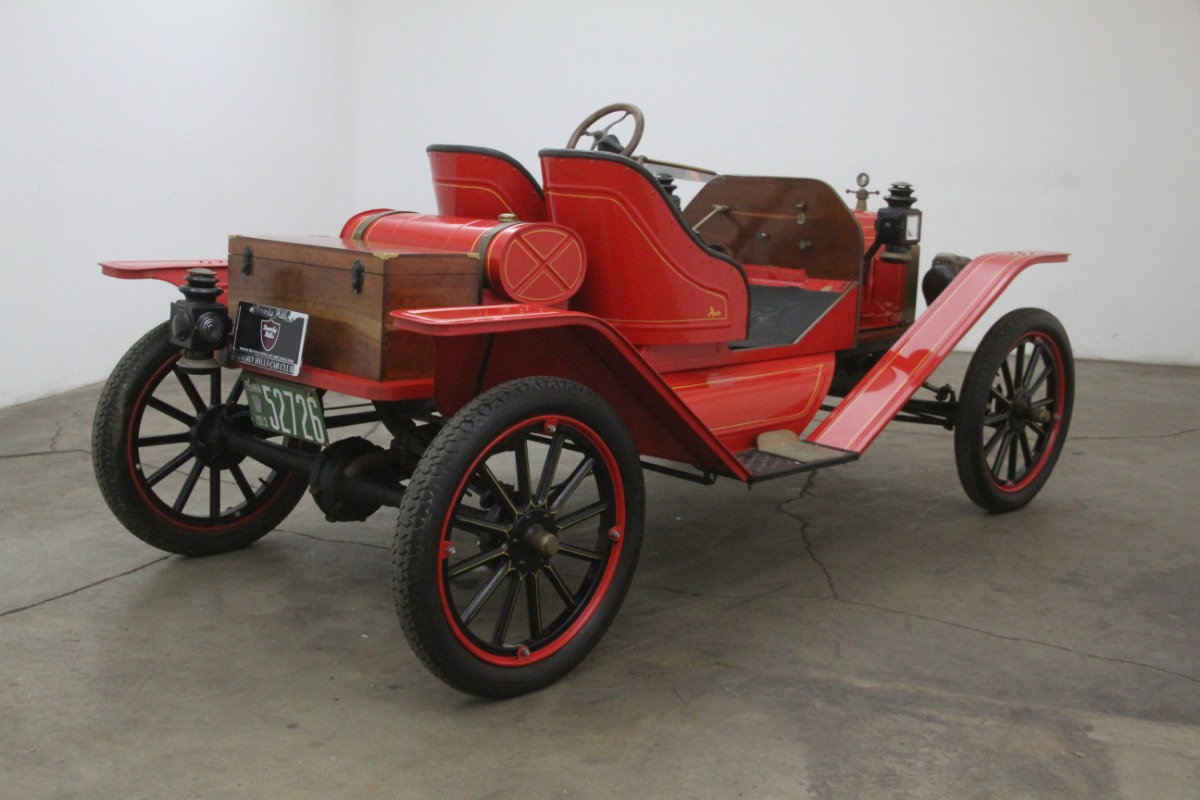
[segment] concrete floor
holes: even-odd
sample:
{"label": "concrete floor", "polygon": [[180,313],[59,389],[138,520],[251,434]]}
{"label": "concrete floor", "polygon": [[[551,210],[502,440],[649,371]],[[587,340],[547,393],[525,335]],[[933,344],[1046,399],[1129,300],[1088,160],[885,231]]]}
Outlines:
{"label": "concrete floor", "polygon": [[[394,615],[389,588],[391,513],[357,524],[328,525],[307,497],[282,528],[246,551],[207,559],[168,558],[132,537],[109,514],[95,487],[87,448],[97,386],[0,412],[0,798],[712,797],[823,798],[1200,798],[1200,426],[1200,370],[1082,362],[1072,434],[1052,480],[1031,507],[993,518],[975,510],[956,483],[950,433],[894,425],[858,463],[752,489],[726,480],[708,489],[649,474],[648,537],[635,583],[617,622],[584,665],[550,689],[509,702],[483,702],[457,694],[426,673],[408,649]],[[956,383],[966,360],[955,356],[939,377]]]}

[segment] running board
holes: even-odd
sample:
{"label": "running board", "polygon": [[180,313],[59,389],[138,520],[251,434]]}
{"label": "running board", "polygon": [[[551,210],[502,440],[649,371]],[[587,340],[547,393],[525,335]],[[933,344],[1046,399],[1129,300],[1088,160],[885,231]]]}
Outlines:
{"label": "running board", "polygon": [[738,461],[751,474],[748,483],[779,478],[855,461],[860,457],[858,453],[806,442],[790,431],[772,431],[759,436],[756,449],[742,451],[736,454]]}

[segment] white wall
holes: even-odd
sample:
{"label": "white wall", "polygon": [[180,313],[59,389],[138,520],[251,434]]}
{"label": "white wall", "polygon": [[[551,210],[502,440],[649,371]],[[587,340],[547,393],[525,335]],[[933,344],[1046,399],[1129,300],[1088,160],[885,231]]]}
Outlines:
{"label": "white wall", "polygon": [[176,290],[159,281],[118,281],[100,276],[98,260],[215,258],[225,255],[228,234],[239,232],[337,231],[349,199],[347,142],[352,138],[352,109],[344,90],[354,67],[345,57],[348,24],[332,3],[219,0],[200,2],[71,2],[67,0],[0,0],[0,353],[0,406],[103,379],[127,346],[164,317]]}
{"label": "white wall", "polygon": [[681,0],[396,2],[388,0],[102,4],[0,1],[0,146],[2,273],[6,287],[0,405],[100,379],[140,332],[162,319],[173,291],[163,284],[101,280],[97,259],[200,258],[222,255],[228,233],[333,233],[352,212],[379,205],[429,210],[433,204],[423,147],[433,141],[487,145],[509,151],[537,174],[536,150],[563,145],[574,124],[594,108],[620,99],[640,105],[649,119],[641,152],[734,173],[815,176],[844,189],[865,169],[879,189],[898,179],[913,181],[925,216],[923,253],[1056,248],[1074,253],[1070,264],[1038,266],[1017,280],[988,319],[1018,305],[1043,305],[1062,317],[1082,357],[1200,364],[1199,271],[1184,256],[1190,222],[1200,217],[1199,99],[1200,7],[1192,0],[1160,0],[1134,5],[1113,0],[983,3],[860,0],[853,3]]}

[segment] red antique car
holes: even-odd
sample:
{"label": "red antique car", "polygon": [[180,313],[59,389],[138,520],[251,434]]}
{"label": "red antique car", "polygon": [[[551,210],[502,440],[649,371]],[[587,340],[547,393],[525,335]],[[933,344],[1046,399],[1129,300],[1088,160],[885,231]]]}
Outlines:
{"label": "red antique car", "polygon": [[[540,182],[509,156],[482,147],[428,147],[438,208],[434,216],[380,208],[351,217],[338,237],[232,238],[228,262],[106,262],[107,276],[163,279],[181,287],[167,321],[146,334],[121,360],[102,393],[95,420],[93,451],[97,480],[112,511],[135,536],[169,552],[199,556],[243,548],[275,528],[307,492],[330,521],[363,520],[385,505],[400,509],[394,544],[394,596],[404,632],[418,656],[440,679],[465,692],[500,698],[534,690],[562,677],[590,651],[613,620],[631,581],[643,535],[645,469],[709,484],[721,476],[752,484],[856,460],[893,419],[953,428],[958,472],[969,498],[989,512],[1007,512],[1028,504],[1045,483],[1066,440],[1075,377],[1070,344],[1059,322],[1044,310],[1022,309],[1004,316],[983,338],[959,391],[926,383],[932,372],[1017,274],[1032,264],[1066,260],[1059,252],[1004,252],[972,259],[939,254],[922,284],[929,308],[915,316],[921,215],[909,184],[894,183],[877,211],[867,211],[868,177],[860,175],[855,210],[829,185],[813,179],[728,176],[634,155],[644,124],[638,108],[620,104],[600,109],[574,130],[566,149],[542,150]],[[370,422],[385,425],[391,446],[332,432]],[[677,197],[676,178],[702,182],[686,206]],[[627,117],[636,128],[623,146],[611,129]]]}

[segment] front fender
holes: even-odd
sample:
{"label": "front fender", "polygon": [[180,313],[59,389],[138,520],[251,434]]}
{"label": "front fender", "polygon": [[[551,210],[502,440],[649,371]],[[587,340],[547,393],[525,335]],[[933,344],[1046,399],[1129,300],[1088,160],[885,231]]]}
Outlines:
{"label": "front fender", "polygon": [[1054,252],[1001,252],[984,255],[971,261],[932,304],[808,438],[808,442],[858,453],[865,450],[1018,274],[1033,264],[1066,261],[1069,254]]}
{"label": "front fender", "polygon": [[530,305],[499,305],[478,307],[398,310],[391,312],[394,328],[433,337],[435,354],[433,400],[440,413],[451,415],[481,392],[510,380],[536,375],[562,377],[585,385],[605,398],[621,416],[643,454],[689,464],[708,471],[746,481],[750,474],[622,335],[599,318],[579,312]]}

